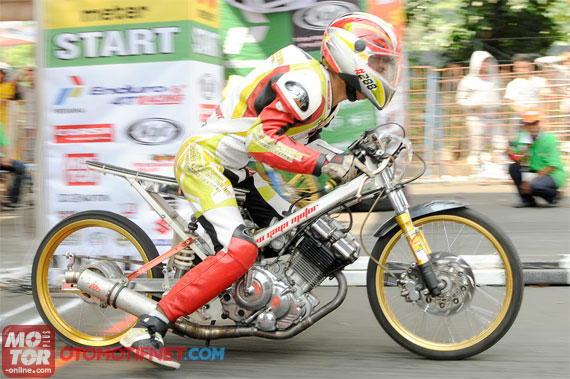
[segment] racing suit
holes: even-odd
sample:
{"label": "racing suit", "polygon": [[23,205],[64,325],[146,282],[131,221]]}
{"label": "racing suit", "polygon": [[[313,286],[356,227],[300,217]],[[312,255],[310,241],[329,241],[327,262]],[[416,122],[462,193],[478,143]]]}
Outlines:
{"label": "racing suit", "polygon": [[194,312],[246,273],[256,260],[258,248],[254,240],[244,232],[244,221],[238,209],[233,187],[248,183],[249,196],[254,198],[252,206],[266,210],[263,215],[254,215],[254,221],[259,224],[258,216],[265,227],[273,216],[280,218],[289,205],[257,174],[252,174],[245,167],[252,158],[276,168],[296,173],[319,175],[326,156],[306,146],[309,140],[334,118],[339,107],[332,107],[332,88],[329,73],[323,65],[295,46],[288,46],[276,52],[255,69],[225,98],[205,124],[185,141],[175,159],[175,175],[186,199],[190,202],[199,220],[209,234],[219,252],[209,257],[185,274],[161,300],[159,305],[171,321]]}

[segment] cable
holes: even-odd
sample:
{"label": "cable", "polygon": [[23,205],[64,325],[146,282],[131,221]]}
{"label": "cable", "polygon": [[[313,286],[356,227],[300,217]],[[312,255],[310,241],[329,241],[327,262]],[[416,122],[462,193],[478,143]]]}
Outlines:
{"label": "cable", "polygon": [[394,279],[398,280],[398,277],[393,273],[385,266],[375,259],[365,246],[363,239],[363,233],[364,227],[370,215],[380,199],[383,197],[384,188],[382,188],[382,193],[378,196],[366,215],[364,220],[361,226],[360,233],[360,242],[362,248],[371,260],[390,274]]}
{"label": "cable", "polygon": [[418,179],[425,174],[425,173],[427,169],[427,165],[420,155],[414,151],[413,154],[417,156],[419,160],[423,163],[423,168],[422,172],[411,179],[406,181],[399,184],[400,186],[404,186]]}

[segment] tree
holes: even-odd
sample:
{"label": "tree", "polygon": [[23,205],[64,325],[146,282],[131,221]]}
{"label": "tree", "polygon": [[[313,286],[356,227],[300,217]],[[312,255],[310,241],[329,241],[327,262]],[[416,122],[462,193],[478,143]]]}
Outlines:
{"label": "tree", "polygon": [[479,1],[463,0],[458,13],[461,20],[460,25],[451,34],[449,44],[443,52],[444,59],[448,62],[467,61],[474,50],[485,50],[491,53],[500,61],[509,61],[515,53],[543,54],[556,41],[562,40],[565,34],[559,22],[552,13],[552,7],[560,7],[559,1],[537,0],[485,0]]}

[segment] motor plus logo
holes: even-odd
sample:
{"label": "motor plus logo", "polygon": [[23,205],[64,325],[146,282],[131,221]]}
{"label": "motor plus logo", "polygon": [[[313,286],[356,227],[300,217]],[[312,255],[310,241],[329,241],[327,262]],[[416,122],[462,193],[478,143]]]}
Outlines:
{"label": "motor plus logo", "polygon": [[93,186],[98,185],[100,176],[97,172],[88,169],[86,165],[86,160],[98,160],[98,155],[93,153],[81,153],[79,154],[67,154],[65,164],[65,183],[69,186]]}
{"label": "motor plus logo", "polygon": [[68,76],[74,87],[68,88],[63,88],[60,92],[58,96],[54,105],[63,105],[69,97],[75,98],[80,96],[83,92],[84,88],[83,89],[84,84],[82,80],[79,76]]}
{"label": "motor plus logo", "polygon": [[5,376],[10,378],[49,377],[55,372],[55,336],[53,328],[45,325],[35,326],[9,325],[4,328],[2,332],[2,371]]}

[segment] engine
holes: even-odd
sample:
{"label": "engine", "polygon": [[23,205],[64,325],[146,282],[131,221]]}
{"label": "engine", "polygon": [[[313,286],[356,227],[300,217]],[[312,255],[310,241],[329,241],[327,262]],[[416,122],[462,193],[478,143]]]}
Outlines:
{"label": "engine", "polygon": [[242,324],[253,324],[258,328],[265,331],[282,330],[286,329],[310,315],[320,301],[309,292],[325,279],[354,261],[358,258],[360,247],[352,235],[343,230],[342,225],[328,215],[324,215],[302,231],[290,237],[293,241],[291,258],[286,262],[276,262],[264,265],[254,265],[248,274],[252,276],[251,286],[248,291],[245,278],[241,279],[220,295],[224,316]]}

